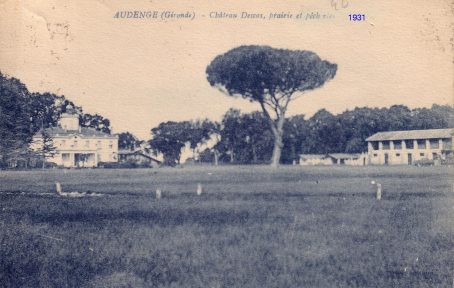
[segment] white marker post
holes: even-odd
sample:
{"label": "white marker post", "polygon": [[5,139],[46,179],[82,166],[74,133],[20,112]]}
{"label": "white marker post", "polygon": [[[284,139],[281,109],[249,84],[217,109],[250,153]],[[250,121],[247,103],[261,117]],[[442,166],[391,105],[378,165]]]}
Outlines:
{"label": "white marker post", "polygon": [[58,182],[55,183],[56,187],[56,193],[59,195],[61,195],[62,191],[61,186],[62,185]]}
{"label": "white marker post", "polygon": [[196,193],[199,197],[202,193],[203,191],[203,189],[202,184],[200,183],[198,183]]}
{"label": "white marker post", "polygon": [[377,183],[377,187],[376,196],[377,200],[381,200],[382,196],[382,185],[379,183]]}
{"label": "white marker post", "polygon": [[157,187],[155,195],[157,200],[160,200],[162,195],[162,193],[160,189],[158,188]]}

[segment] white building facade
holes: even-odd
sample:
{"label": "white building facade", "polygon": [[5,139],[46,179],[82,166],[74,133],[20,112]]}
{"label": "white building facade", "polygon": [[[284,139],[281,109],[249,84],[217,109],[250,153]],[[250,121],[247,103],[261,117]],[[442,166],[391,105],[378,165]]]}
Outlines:
{"label": "white building facade", "polygon": [[363,166],[368,164],[368,158],[366,153],[357,154],[339,153],[330,153],[328,154],[301,154],[299,164],[303,166],[331,165],[337,165],[358,166]]}
{"label": "white building facade", "polygon": [[379,132],[366,139],[368,143],[368,156],[369,164],[382,165],[412,165],[415,161],[422,160],[445,160],[453,155],[453,142],[454,128],[448,129],[440,129],[418,130],[401,131]]}
{"label": "white building facade", "polygon": [[[118,162],[118,136],[98,131],[92,128],[80,127],[78,116],[72,108],[67,108],[67,113],[62,113],[58,127],[47,128],[46,131],[53,141],[53,146],[57,149],[54,156],[46,159],[46,162],[50,162],[54,163],[58,166],[65,167],[96,167],[101,162]],[[31,149],[38,150],[42,147],[43,143],[42,134],[38,132],[33,138]]]}

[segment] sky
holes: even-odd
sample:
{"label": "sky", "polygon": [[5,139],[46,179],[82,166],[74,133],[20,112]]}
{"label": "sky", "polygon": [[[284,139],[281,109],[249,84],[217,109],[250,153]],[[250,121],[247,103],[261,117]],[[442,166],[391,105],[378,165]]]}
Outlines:
{"label": "sky", "polygon": [[[84,108],[86,113],[98,113],[110,119],[114,133],[129,131],[143,139],[150,139],[150,129],[161,122],[205,118],[219,120],[231,106],[246,112],[260,109],[258,104],[227,96],[209,85],[206,79],[205,68],[216,56],[241,45],[267,45],[278,48],[313,51],[322,58],[338,65],[336,77],[319,89],[307,93],[290,104],[288,115],[305,114],[309,116],[323,108],[335,114],[357,106],[386,107],[400,103],[412,108],[430,106],[434,103],[452,105],[454,88],[453,55],[454,4],[449,0],[385,0],[381,1],[361,0],[305,0],[295,1],[249,0],[216,1],[212,0],[182,1],[170,0],[132,1],[83,0],[73,1],[20,1],[0,0],[0,72],[19,79],[33,92],[50,92],[65,96]],[[189,12],[195,19],[123,19],[114,17],[118,11],[149,11],[182,13]],[[298,13],[317,13],[327,15],[327,19],[266,19],[269,13]],[[265,19],[210,19],[210,12],[241,13],[264,13]],[[348,14],[365,14],[366,21],[350,21]]]}

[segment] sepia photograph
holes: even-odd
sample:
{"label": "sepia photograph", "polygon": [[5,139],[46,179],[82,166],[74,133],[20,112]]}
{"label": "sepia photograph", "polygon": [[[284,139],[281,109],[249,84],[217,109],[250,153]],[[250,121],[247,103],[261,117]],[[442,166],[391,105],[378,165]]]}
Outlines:
{"label": "sepia photograph", "polygon": [[385,287],[454,287],[454,4],[453,0],[408,0],[392,1],[352,0],[223,1],[105,0],[0,0],[0,287],[170,287],[174,288],[273,287]]}

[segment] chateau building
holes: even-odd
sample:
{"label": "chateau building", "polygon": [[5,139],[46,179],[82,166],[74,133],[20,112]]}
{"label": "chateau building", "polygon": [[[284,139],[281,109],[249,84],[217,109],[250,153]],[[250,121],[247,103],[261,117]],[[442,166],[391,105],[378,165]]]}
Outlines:
{"label": "chateau building", "polygon": [[445,160],[453,155],[453,148],[454,128],[448,129],[439,129],[419,130],[380,132],[373,135],[366,139],[368,143],[368,152],[369,164],[388,165],[392,165],[405,164],[412,165],[415,161],[424,159],[437,161],[441,160]]}
{"label": "chateau building", "polygon": [[[61,167],[96,167],[101,162],[118,162],[118,136],[105,133],[92,128],[80,127],[79,122],[79,118],[75,111],[72,107],[68,106],[65,113],[61,115],[58,127],[54,127],[45,129],[47,133],[53,141],[53,146],[57,149],[54,156],[45,160],[48,162],[52,162]],[[43,144],[42,132],[38,132],[33,138],[31,148],[34,150],[39,150]]]}

